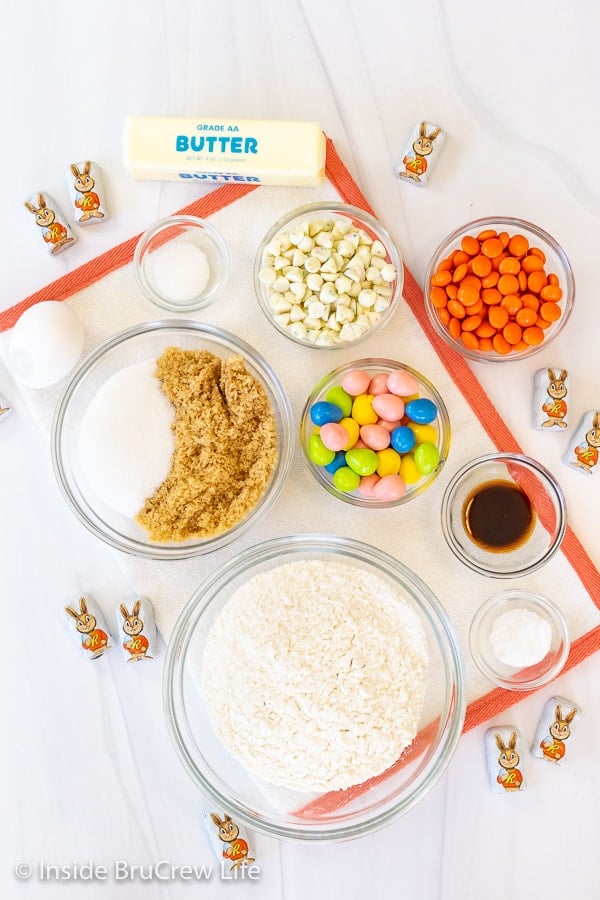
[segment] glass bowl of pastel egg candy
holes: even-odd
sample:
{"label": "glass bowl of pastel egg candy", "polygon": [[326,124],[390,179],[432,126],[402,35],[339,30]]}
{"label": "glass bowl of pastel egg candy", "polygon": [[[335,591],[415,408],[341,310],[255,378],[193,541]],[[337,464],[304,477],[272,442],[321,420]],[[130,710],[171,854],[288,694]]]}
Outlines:
{"label": "glass bowl of pastel egg candy", "polygon": [[425,491],[438,475],[447,458],[451,433],[449,416],[442,397],[427,378],[409,366],[389,359],[368,358],[358,360],[340,367],[324,377],[313,389],[304,407],[300,426],[302,447],[311,472],[320,484],[334,496],[348,503],[367,508],[389,507],[404,503]]}
{"label": "glass bowl of pastel egg candy", "polygon": [[399,303],[403,287],[403,267],[400,254],[391,236],[380,222],[364,210],[339,202],[319,202],[296,208],[279,219],[267,232],[257,251],[254,267],[254,284],[260,307],[267,318],[281,334],[301,345],[318,349],[346,348],[368,338],[389,320]]}
{"label": "glass bowl of pastel egg candy", "polygon": [[456,229],[435,249],[425,276],[425,303],[430,320],[438,336],[453,349],[474,361],[500,362],[530,357],[544,349],[564,328],[572,309],[575,293],[575,285],[571,265],[563,249],[553,237],[540,227],[520,219],[505,217],[489,217],[476,220]]}

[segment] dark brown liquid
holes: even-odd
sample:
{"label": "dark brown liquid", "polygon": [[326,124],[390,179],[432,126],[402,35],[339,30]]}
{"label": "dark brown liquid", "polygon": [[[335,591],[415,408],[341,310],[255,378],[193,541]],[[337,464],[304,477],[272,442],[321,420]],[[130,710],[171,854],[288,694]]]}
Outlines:
{"label": "dark brown liquid", "polygon": [[498,480],[488,482],[475,489],[466,500],[463,511],[464,525],[471,538],[484,549],[499,552],[512,550],[524,543],[530,535],[536,518],[529,498],[517,484]]}

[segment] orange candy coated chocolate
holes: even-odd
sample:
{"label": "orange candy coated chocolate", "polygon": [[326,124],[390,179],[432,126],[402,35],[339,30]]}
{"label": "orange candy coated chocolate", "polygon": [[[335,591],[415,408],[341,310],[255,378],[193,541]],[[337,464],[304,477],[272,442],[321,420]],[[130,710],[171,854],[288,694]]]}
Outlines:
{"label": "orange candy coated chocolate", "polygon": [[557,274],[545,272],[546,256],[540,248],[530,246],[527,236],[487,229],[476,236],[463,236],[460,245],[441,261],[431,279],[430,298],[441,323],[455,341],[460,341],[466,348],[484,353],[491,351],[503,355],[526,350],[543,342],[546,330],[562,316],[560,302],[563,295]]}

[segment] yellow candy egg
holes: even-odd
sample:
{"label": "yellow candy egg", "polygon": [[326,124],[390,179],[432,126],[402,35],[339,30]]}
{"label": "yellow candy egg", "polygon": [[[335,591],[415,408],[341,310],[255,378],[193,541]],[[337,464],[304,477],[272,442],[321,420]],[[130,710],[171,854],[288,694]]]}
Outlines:
{"label": "yellow candy egg", "polygon": [[422,424],[409,421],[408,426],[412,430],[415,435],[417,443],[429,442],[427,443],[437,444],[438,437],[436,428],[430,424]]}
{"label": "yellow candy egg", "polygon": [[352,417],[359,426],[370,424],[375,424],[378,420],[378,414],[373,410],[372,406],[374,395],[361,394],[355,398],[352,407]]}
{"label": "yellow candy egg", "polygon": [[356,443],[359,437],[360,431],[360,427],[358,423],[355,419],[349,417],[345,417],[338,423],[345,428],[349,435],[349,439],[347,443],[343,448],[344,451],[351,449]]}
{"label": "yellow candy egg", "polygon": [[400,468],[400,473],[399,473],[406,483],[407,484],[416,484],[421,478],[421,474],[417,467],[412,454],[405,454],[402,458]]}
{"label": "yellow candy egg", "polygon": [[377,453],[378,459],[378,463],[376,471],[381,478],[391,474],[398,474],[400,470],[402,458],[399,453],[389,446],[388,448],[382,450]]}

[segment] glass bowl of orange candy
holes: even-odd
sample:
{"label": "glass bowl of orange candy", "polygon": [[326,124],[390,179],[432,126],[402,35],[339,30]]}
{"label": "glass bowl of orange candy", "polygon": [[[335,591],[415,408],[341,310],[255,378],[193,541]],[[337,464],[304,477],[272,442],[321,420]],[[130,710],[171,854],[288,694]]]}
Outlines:
{"label": "glass bowl of orange candy", "polygon": [[563,249],[552,236],[538,226],[516,218],[490,217],[476,220],[453,231],[437,248],[429,264],[425,280],[425,298],[428,315],[437,334],[452,348],[472,360],[495,362],[528,357],[542,350],[565,326],[574,303],[575,285],[571,265]]}

